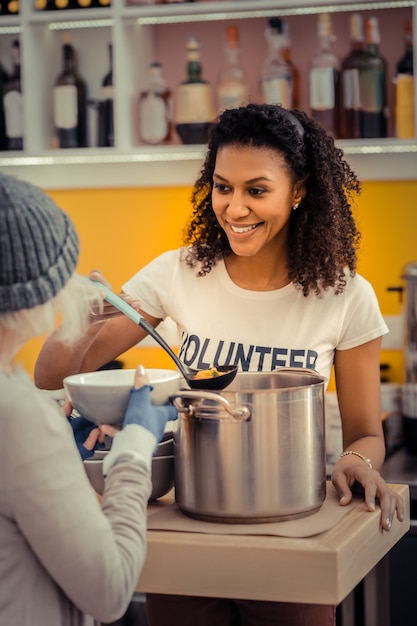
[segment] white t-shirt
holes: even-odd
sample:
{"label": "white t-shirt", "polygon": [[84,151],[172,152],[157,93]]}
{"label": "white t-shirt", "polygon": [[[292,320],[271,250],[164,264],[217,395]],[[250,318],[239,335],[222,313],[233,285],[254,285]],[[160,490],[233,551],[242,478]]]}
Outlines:
{"label": "white t-shirt", "polygon": [[226,364],[237,364],[242,371],[269,371],[282,366],[313,368],[328,379],[330,375],[335,350],[344,350],[358,346],[388,332],[373,289],[369,282],[358,274],[352,279],[347,275],[347,285],[343,293],[336,295],[331,288],[321,297],[311,294],[306,297],[292,284],[273,291],[253,291],[240,288],[230,279],[223,261],[218,262],[207,276],[197,277],[198,268],[191,268],[180,260],[181,249],[163,253],[138,272],[123,286],[123,290],[140,301],[143,311],[154,317],[163,319],[169,316],[177,325],[181,340],[179,355],[186,365],[196,369]]}

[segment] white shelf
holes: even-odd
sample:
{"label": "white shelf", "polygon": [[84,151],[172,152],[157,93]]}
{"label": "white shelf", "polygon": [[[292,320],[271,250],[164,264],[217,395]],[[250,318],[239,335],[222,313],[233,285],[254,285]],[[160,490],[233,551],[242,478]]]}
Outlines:
{"label": "white shelf", "polygon": [[[334,12],[415,7],[415,1],[354,2],[349,0],[335,0],[330,4],[322,0],[241,0],[183,3],[173,5],[125,6],[123,0],[113,0],[111,7],[102,9],[47,12],[35,12],[31,2],[21,2],[22,15],[2,18],[0,25],[3,42],[0,52],[4,52],[10,42],[19,32],[22,42],[22,74],[24,93],[36,94],[25,108],[25,149],[22,153],[0,152],[0,169],[49,189],[148,186],[185,186],[192,185],[201,167],[206,147],[180,145],[140,146],[134,119],[139,86],[143,84],[149,60],[155,56],[157,44],[154,28],[181,28],[181,23],[264,18],[274,15],[312,15],[324,10]],[[116,148],[91,148],[76,150],[51,150],[52,120],[51,98],[44,95],[52,92],[53,80],[61,68],[61,32],[64,28],[70,30],[76,46],[88,61],[84,76],[90,88],[89,97],[97,97],[100,79],[107,69],[106,46],[110,40],[113,44],[115,85],[115,112]],[[417,140],[403,141],[386,139],[367,141],[338,141],[352,167],[362,180],[400,180],[415,179],[417,171]],[[94,135],[95,113],[90,110],[90,136]],[[416,14],[414,10],[414,32],[417,33]],[[39,58],[45,59],[46,63],[39,63]]]}
{"label": "white shelf", "polygon": [[197,177],[204,154],[204,146],[158,146],[125,153],[115,152],[111,149],[88,149],[62,152],[54,151],[43,155],[21,156],[14,153],[0,159],[0,170],[25,179],[44,188],[52,189],[67,188],[101,188],[155,186],[159,187],[191,185]]}
{"label": "white shelf", "polygon": [[[205,145],[195,146],[161,146],[141,149],[134,152],[115,153],[108,149],[95,150],[91,149],[61,153],[56,151],[40,156],[21,156],[14,153],[0,159],[0,170],[25,179],[44,188],[52,189],[69,188],[91,188],[192,186],[200,170],[205,151]],[[364,143],[357,145],[355,141],[340,141],[338,145],[344,150],[346,158],[361,180],[409,180],[417,178],[417,143],[397,142],[392,139],[384,142],[370,144]]]}
{"label": "white shelf", "polygon": [[120,14],[124,17],[137,18],[139,22],[144,25],[174,23],[192,21],[218,21],[230,19],[249,19],[270,17],[278,14],[283,17],[301,15],[314,15],[324,11],[332,13],[347,11],[380,10],[394,8],[415,7],[415,0],[388,0],[359,2],[351,0],[335,0],[331,2],[323,0],[234,0],[228,1],[187,3],[175,5],[157,5],[137,7],[125,7]]}

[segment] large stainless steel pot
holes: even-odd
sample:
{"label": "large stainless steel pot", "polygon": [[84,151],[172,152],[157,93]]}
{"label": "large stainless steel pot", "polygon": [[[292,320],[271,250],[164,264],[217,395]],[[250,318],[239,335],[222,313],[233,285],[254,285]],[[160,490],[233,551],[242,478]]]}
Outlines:
{"label": "large stainless steel pot", "polygon": [[180,412],[178,429],[174,434],[175,474],[175,495],[178,506],[184,513],[196,518],[214,522],[249,523],[286,520],[312,514],[320,508],[325,498],[326,473],[325,456],[324,390],[325,379],[310,369],[284,368],[271,372],[241,372],[229,387],[218,393],[193,390],[180,391],[171,398]]}

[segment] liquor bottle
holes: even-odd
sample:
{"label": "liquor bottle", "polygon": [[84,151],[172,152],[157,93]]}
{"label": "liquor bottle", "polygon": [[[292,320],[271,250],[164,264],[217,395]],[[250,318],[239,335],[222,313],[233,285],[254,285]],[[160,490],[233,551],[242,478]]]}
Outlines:
{"label": "liquor bottle", "polygon": [[338,114],[339,110],[339,78],[340,76],[338,59],[332,50],[333,37],[331,18],[329,13],[321,13],[318,17],[318,25],[317,29],[318,41],[318,48],[312,58],[309,75],[310,97],[310,102],[311,116],[323,126],[329,134],[336,138],[339,134]]}
{"label": "liquor bottle", "polygon": [[284,60],[286,61],[291,68],[292,76],[293,80],[292,97],[292,108],[298,108],[300,101],[300,72],[292,60],[291,55],[291,42],[289,26],[288,22],[285,20],[283,20],[283,27],[285,39],[285,45],[283,53]]}
{"label": "liquor bottle", "polygon": [[98,110],[98,147],[110,147],[114,146],[114,117],[113,94],[113,74],[112,51],[112,45],[109,43],[109,70],[104,77],[101,84],[101,98]]}
{"label": "liquor bottle", "polygon": [[162,75],[162,69],[160,64],[155,62],[149,65],[149,73],[147,89],[141,92],[139,98],[139,133],[141,141],[148,144],[160,144],[167,141],[171,138],[172,122],[172,101],[171,92],[165,80]]}
{"label": "liquor bottle", "polygon": [[260,74],[260,89],[263,102],[270,104],[281,104],[284,108],[291,109],[293,100],[293,72],[291,67],[284,57],[284,51],[287,46],[287,38],[284,31],[283,21],[279,18],[270,18],[265,33],[268,50],[267,55],[261,67]]}
{"label": "liquor bottle", "polygon": [[175,111],[175,118],[176,130],[184,144],[206,143],[208,139],[208,133],[216,114],[212,86],[206,81],[202,79],[202,67],[200,57],[200,47],[198,42],[194,37],[190,37],[187,42],[186,47],[187,69],[187,79],[179,85],[176,96]]}
{"label": "liquor bottle", "polygon": [[387,89],[386,84],[387,68],[387,64],[384,58],[380,55],[379,48],[380,38],[378,20],[375,16],[365,18],[365,58],[360,70],[360,75],[361,112],[360,117],[361,137],[366,138],[382,138],[387,136],[387,116],[386,112],[387,102]]}
{"label": "liquor bottle", "polygon": [[76,8],[87,8],[85,9],[96,8],[107,7],[111,6],[111,0],[75,0],[74,4]]}
{"label": "liquor bottle", "polygon": [[415,138],[414,85],[413,58],[412,22],[409,18],[405,23],[405,52],[396,65],[396,74],[394,78],[394,125],[396,137],[402,139]]}
{"label": "liquor bottle", "polygon": [[58,144],[60,148],[74,148],[87,146],[87,113],[86,109],[87,95],[87,90],[85,82],[78,73],[77,69],[76,54],[73,46],[69,43],[64,43],[62,48],[63,56],[63,68],[56,80],[53,92],[53,107],[54,121],[58,139]]}
{"label": "liquor bottle", "polygon": [[239,31],[237,26],[233,25],[228,25],[226,30],[225,65],[221,70],[219,75],[217,89],[217,101],[219,113],[228,108],[235,108],[247,104],[249,96],[248,84],[245,71],[240,62]]}
{"label": "liquor bottle", "polygon": [[75,0],[35,0],[34,4],[36,11],[48,11],[63,10],[73,8],[75,8]]}
{"label": "liquor bottle", "polygon": [[361,67],[365,59],[364,27],[363,22],[363,18],[361,13],[353,13],[350,18],[350,34],[351,48],[347,56],[342,60],[341,67],[341,97],[340,120],[340,135],[342,139],[356,138],[360,138],[360,114],[361,104],[359,76]]}
{"label": "liquor bottle", "polygon": [[3,101],[3,94],[5,90],[9,77],[8,73],[0,63],[0,151],[7,150],[7,142],[5,126],[5,119]]}
{"label": "liquor bottle", "polygon": [[13,70],[8,82],[6,83],[3,94],[3,103],[5,119],[6,145],[8,150],[23,150],[23,102],[21,84],[20,44],[18,40],[14,40],[11,47]]}
{"label": "liquor bottle", "polygon": [[17,0],[1,0],[0,5],[0,15],[15,15],[19,14],[19,1]]}
{"label": "liquor bottle", "polygon": [[54,0],[34,0],[34,9],[37,11],[44,11],[55,10]]}

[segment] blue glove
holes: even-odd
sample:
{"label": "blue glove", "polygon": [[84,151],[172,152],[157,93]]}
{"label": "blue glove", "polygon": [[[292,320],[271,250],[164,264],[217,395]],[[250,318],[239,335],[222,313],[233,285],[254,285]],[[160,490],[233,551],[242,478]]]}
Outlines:
{"label": "blue glove", "polygon": [[106,444],[97,442],[96,443],[93,449],[89,450],[84,445],[85,442],[92,430],[97,428],[96,424],[95,424],[81,416],[68,419],[73,430],[74,438],[80,454],[83,461],[94,454],[95,450],[104,449],[106,448]]}
{"label": "blue glove", "polygon": [[131,392],[122,427],[123,428],[129,424],[136,424],[142,426],[155,435],[158,444],[162,440],[164,433],[167,421],[176,420],[178,417],[178,410],[172,405],[167,405],[155,406],[151,404],[150,393],[154,387],[149,385],[145,385],[137,389],[132,389]]}

